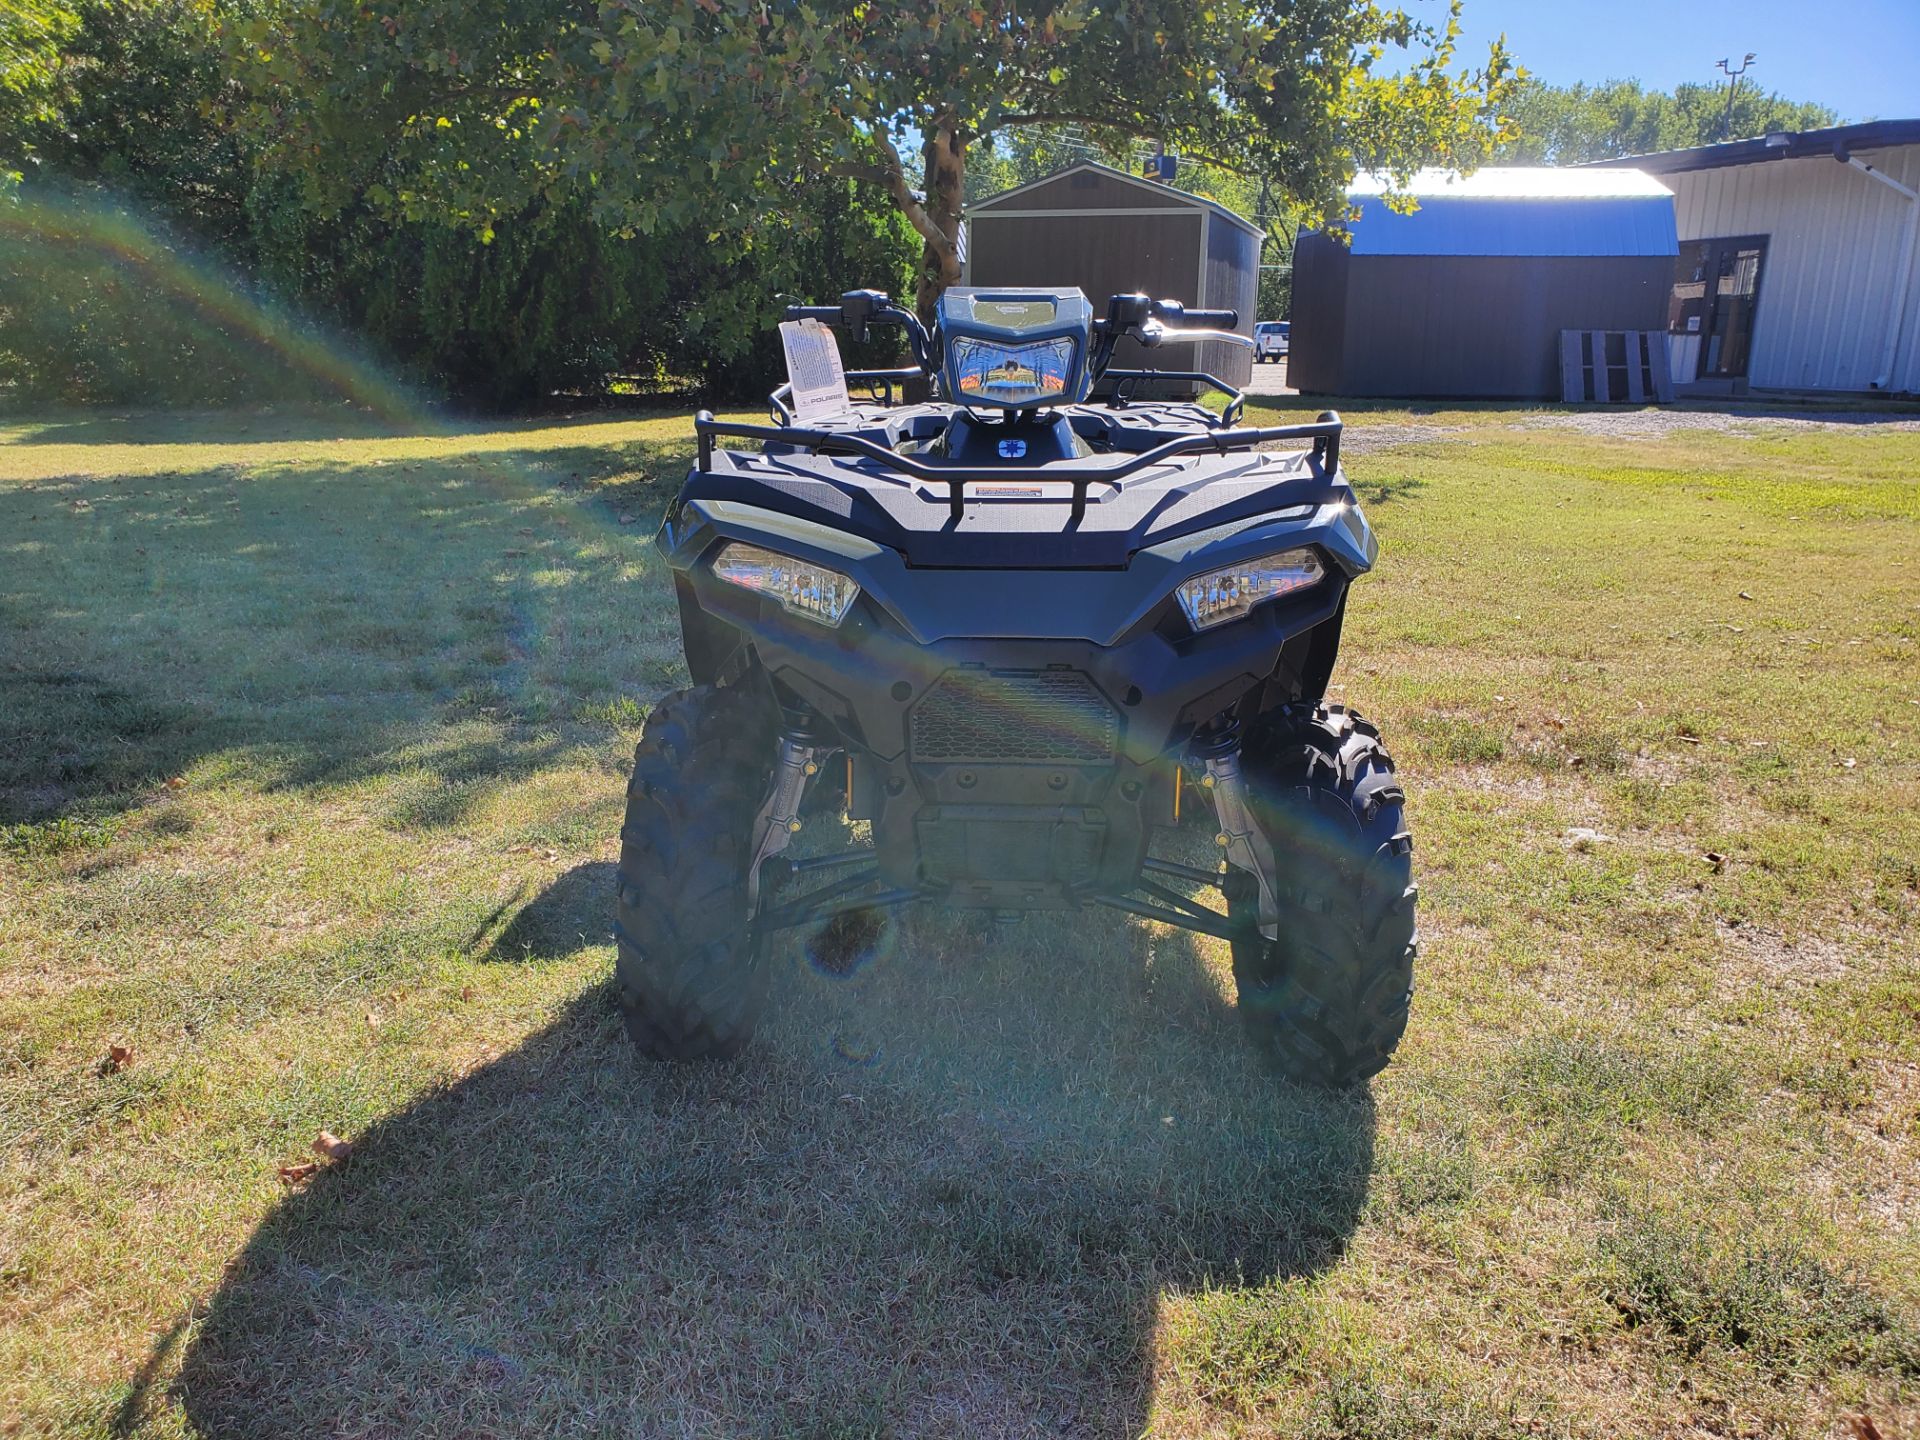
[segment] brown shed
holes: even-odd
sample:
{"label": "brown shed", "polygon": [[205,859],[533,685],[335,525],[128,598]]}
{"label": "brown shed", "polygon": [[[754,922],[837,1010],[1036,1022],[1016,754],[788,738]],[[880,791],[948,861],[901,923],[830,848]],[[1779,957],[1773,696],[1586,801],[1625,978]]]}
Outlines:
{"label": "brown shed", "polygon": [[[1079,287],[1102,313],[1109,295],[1139,292],[1201,308],[1231,308],[1239,312],[1238,332],[1251,338],[1255,315],[1262,234],[1259,227],[1215,201],[1085,160],[967,207],[968,248],[963,283],[975,286]],[[1128,340],[1115,355],[1116,367],[1206,371],[1238,387],[1252,377],[1252,350],[1222,340],[1163,346],[1149,351]]]}

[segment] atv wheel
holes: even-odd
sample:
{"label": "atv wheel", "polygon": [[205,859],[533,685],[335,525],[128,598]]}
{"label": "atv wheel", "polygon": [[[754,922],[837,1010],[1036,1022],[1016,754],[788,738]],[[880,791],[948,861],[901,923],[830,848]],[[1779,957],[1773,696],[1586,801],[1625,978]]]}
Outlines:
{"label": "atv wheel", "polygon": [[663,1059],[729,1058],[739,1053],[751,1037],[765,994],[768,978],[751,945],[746,910],[745,866],[755,817],[771,776],[775,732],[770,707],[753,691],[702,686],[668,695],[649,714],[629,787],[619,869],[616,972],[621,1006],[630,1036],[643,1053]]}
{"label": "atv wheel", "polygon": [[1360,1082],[1383,1069],[1407,1026],[1416,943],[1410,836],[1403,825],[1404,796],[1375,727],[1342,707],[1303,703],[1287,707],[1262,721],[1243,747],[1243,769],[1256,819],[1273,846],[1277,867],[1278,942],[1268,942],[1258,933],[1256,888],[1249,877],[1236,876],[1228,906],[1246,933],[1231,946],[1241,1014],[1252,1041],[1279,1072],[1299,1082],[1338,1087]]}

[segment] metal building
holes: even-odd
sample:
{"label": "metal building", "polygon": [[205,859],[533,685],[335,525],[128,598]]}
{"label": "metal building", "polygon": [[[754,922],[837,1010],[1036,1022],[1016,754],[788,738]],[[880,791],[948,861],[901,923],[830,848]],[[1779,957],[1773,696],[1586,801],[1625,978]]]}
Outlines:
{"label": "metal building", "polygon": [[[1090,161],[1083,161],[967,207],[968,246],[962,283],[979,286],[1078,286],[1100,307],[1111,294],[1139,292],[1204,308],[1231,308],[1239,312],[1239,332],[1252,337],[1263,232],[1259,227],[1217,202]],[[1252,351],[1224,340],[1162,346],[1148,352],[1128,339],[1115,354],[1118,367],[1205,371],[1238,386],[1247,383],[1252,373]]]}
{"label": "metal building", "polygon": [[1388,205],[1386,180],[1362,176],[1350,192],[1349,244],[1325,233],[1302,233],[1295,249],[1289,383],[1303,392],[1350,396],[1558,398],[1561,330],[1658,331],[1664,327],[1677,245],[1672,197],[1662,183],[1634,170],[1486,168],[1464,178],[1446,171],[1422,172],[1400,191],[1418,204],[1409,214]]}
{"label": "metal building", "polygon": [[1736,394],[1755,390],[1920,393],[1920,121],[1911,118],[1795,132],[1602,163],[1657,174],[1674,193],[1680,246],[1667,315],[1672,375],[1680,392]]}

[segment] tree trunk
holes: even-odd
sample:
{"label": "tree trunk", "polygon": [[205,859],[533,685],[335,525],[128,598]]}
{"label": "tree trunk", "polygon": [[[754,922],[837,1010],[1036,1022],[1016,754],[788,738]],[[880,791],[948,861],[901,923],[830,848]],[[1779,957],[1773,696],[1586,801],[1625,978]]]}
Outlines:
{"label": "tree trunk", "polygon": [[958,248],[965,176],[966,140],[963,130],[949,119],[940,119],[927,130],[923,148],[925,184],[925,211],[937,235],[925,234],[916,294],[916,308],[923,323],[931,325],[939,295],[962,279]]}

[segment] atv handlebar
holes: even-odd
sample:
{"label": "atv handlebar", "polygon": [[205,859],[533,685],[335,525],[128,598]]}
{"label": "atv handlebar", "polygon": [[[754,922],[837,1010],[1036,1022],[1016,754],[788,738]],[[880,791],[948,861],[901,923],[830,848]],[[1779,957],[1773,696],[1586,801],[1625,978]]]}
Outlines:
{"label": "atv handlebar", "polygon": [[[1176,300],[1155,300],[1142,293],[1110,296],[1107,315],[1093,322],[1087,364],[1089,377],[1096,382],[1105,373],[1118,340],[1130,334],[1149,347],[1170,341],[1189,331],[1199,338],[1209,331],[1228,339],[1245,339],[1231,334],[1239,324],[1237,309],[1189,309]],[[896,324],[907,332],[917,366],[930,377],[939,374],[941,341],[937,331],[930,335],[915,313],[895,303],[886,293],[873,290],[845,291],[837,306],[788,305],[783,315],[788,322],[809,319],[845,328],[855,341],[865,341],[873,324]]]}
{"label": "atv handlebar", "polygon": [[784,319],[788,321],[797,321],[810,319],[829,324],[839,324],[843,318],[841,306],[816,306],[788,305],[784,313]]}
{"label": "atv handlebar", "polygon": [[1231,331],[1238,325],[1238,312],[1234,309],[1197,309],[1185,307],[1178,302],[1160,301],[1152,303],[1152,317],[1173,329],[1185,327]]}
{"label": "atv handlebar", "polygon": [[1220,338],[1248,341],[1231,334],[1239,322],[1236,309],[1188,309],[1179,301],[1154,299],[1142,293],[1111,296],[1106,317],[1095,321],[1089,357],[1089,374],[1096,382],[1106,373],[1118,341],[1129,334],[1148,348],[1178,340],[1183,334],[1192,333],[1195,339],[1205,338],[1210,331]]}
{"label": "atv handlebar", "polygon": [[846,328],[855,342],[863,342],[869,338],[870,327],[876,324],[895,324],[906,331],[918,366],[928,376],[936,374],[939,368],[936,345],[913,312],[894,303],[886,293],[873,290],[846,291],[837,306],[789,305],[784,318],[790,321],[810,319]]}

